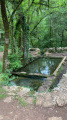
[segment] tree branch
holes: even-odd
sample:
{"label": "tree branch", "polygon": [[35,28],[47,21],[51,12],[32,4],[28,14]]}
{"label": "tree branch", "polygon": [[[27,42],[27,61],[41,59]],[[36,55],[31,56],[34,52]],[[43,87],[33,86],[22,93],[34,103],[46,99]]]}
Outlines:
{"label": "tree branch", "polygon": [[19,7],[20,5],[23,1],[24,0],[21,0],[12,13],[10,17],[10,22],[12,18],[16,11]]}
{"label": "tree branch", "polygon": [[30,33],[31,35],[32,33],[42,20],[48,15],[54,13],[52,12],[50,13],[49,13],[41,18],[39,21],[34,27]]}
{"label": "tree branch", "polygon": [[30,9],[34,2],[34,0],[32,0],[32,3],[30,5],[24,12],[26,12]]}
{"label": "tree branch", "polygon": [[66,6],[67,4],[59,6],[53,7],[49,7],[49,5],[47,4],[41,3],[33,2],[33,4],[38,5],[42,5],[46,6],[50,8],[56,8],[64,6]]}

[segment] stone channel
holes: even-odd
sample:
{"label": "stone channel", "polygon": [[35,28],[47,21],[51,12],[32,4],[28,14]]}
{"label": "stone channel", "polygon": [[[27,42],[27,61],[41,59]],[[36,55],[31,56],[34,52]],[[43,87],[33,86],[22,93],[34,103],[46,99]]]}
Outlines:
{"label": "stone channel", "polygon": [[57,106],[55,105],[60,106],[62,106],[67,104],[67,72],[64,74],[63,75],[58,85],[57,84],[57,88],[56,86],[50,93],[49,91],[43,92],[39,93],[41,92],[35,92],[32,94],[29,88],[27,88],[16,86],[9,86],[11,87],[4,86],[4,87],[6,90],[9,96],[10,99],[10,96],[12,100],[14,96],[17,95],[19,97],[23,98],[26,103],[29,104],[33,104],[45,107]]}

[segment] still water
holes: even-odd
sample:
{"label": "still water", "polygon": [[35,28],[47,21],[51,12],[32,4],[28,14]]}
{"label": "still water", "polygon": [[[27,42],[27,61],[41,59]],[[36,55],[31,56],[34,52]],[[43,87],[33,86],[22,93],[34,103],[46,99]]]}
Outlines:
{"label": "still water", "polygon": [[37,73],[50,75],[51,74],[54,72],[58,65],[61,61],[61,58],[41,58],[37,60],[28,65],[20,71],[24,71],[28,73]]}
{"label": "still water", "polygon": [[32,90],[36,90],[36,92],[41,85],[42,87],[43,82],[47,79],[46,78],[42,78],[34,77],[18,77],[20,78],[13,80],[15,81],[11,81],[11,85],[18,86],[22,86],[30,88]]}
{"label": "still water", "polygon": [[[58,65],[61,61],[61,58],[41,58],[37,60],[26,66],[26,67],[21,70],[22,71],[24,71],[28,73],[37,73],[50,75],[54,72]],[[46,78],[37,77],[31,76],[33,77],[20,77],[17,79],[11,82],[12,85],[22,86],[31,88],[32,89],[37,91],[40,86],[42,86],[43,82],[45,82]]]}

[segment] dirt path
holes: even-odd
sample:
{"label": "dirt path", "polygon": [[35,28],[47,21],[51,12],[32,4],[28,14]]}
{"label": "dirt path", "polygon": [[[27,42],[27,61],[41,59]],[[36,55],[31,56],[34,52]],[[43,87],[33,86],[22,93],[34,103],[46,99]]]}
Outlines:
{"label": "dirt path", "polygon": [[0,120],[67,120],[67,106],[61,107],[56,107],[58,106],[54,107],[47,108],[36,106],[31,106],[31,105],[26,107],[22,107],[21,104],[17,104],[19,103],[15,100],[8,103],[9,102],[5,102],[2,100],[0,100]]}

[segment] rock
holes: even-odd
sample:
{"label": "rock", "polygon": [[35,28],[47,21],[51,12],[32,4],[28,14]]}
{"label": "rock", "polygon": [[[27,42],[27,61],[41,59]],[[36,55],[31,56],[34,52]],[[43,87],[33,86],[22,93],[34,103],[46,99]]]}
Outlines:
{"label": "rock", "polygon": [[9,92],[8,95],[13,96],[16,94],[12,92]]}
{"label": "rock", "polygon": [[[36,96],[36,105],[41,105],[45,107],[49,107],[57,104],[58,106],[62,106],[67,104],[67,74],[64,74],[56,88],[54,88],[52,92],[46,92],[48,91],[44,92],[41,91],[46,91],[44,90],[46,89],[44,88],[47,87],[47,80],[46,83],[46,87],[45,85],[45,83],[39,88],[38,92],[37,92],[33,95]],[[5,86],[4,88],[8,93],[10,96],[12,96],[16,93],[13,92],[16,92],[18,96],[20,96],[27,99],[24,99],[28,102],[26,103],[32,104],[33,102],[33,97],[30,97],[29,94],[26,93],[30,92],[30,89],[28,88],[13,86],[9,87]],[[11,102],[11,97],[8,97],[3,101],[6,102]],[[51,84],[49,80],[49,78],[47,79],[49,82],[48,86]]]}
{"label": "rock", "polygon": [[65,74],[62,75],[67,78],[67,73]]}
{"label": "rock", "polygon": [[45,100],[41,97],[37,97],[36,101],[36,105],[42,105],[44,101]]}
{"label": "rock", "polygon": [[52,94],[48,92],[49,93],[46,93],[44,97],[44,101],[43,106],[45,107],[49,107],[55,105],[56,103],[57,102],[53,101]]}
{"label": "rock", "polygon": [[48,56],[52,54],[51,53],[50,54],[47,50],[45,53],[47,57]]}
{"label": "rock", "polygon": [[26,98],[25,102],[28,104],[33,104],[33,97],[30,97]]}
{"label": "rock", "polygon": [[4,99],[4,102],[10,103],[12,99],[11,97],[6,97],[8,98]]}
{"label": "rock", "polygon": [[9,86],[4,86],[4,89],[9,92],[11,92],[17,90],[18,86],[13,86],[7,87]]}
{"label": "rock", "polygon": [[31,91],[30,90],[29,88],[24,88],[22,89],[18,92],[19,97],[20,95],[21,97]]}
{"label": "rock", "polygon": [[61,107],[65,105],[66,103],[67,105],[67,102],[66,102],[62,99],[59,98],[59,100],[58,98],[56,102],[59,107]]}
{"label": "rock", "polygon": [[1,116],[0,114],[0,120],[4,119],[3,118],[2,114]]}
{"label": "rock", "polygon": [[42,92],[45,91],[46,87],[45,90],[43,86],[40,86],[38,90],[38,92]]}

